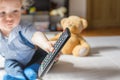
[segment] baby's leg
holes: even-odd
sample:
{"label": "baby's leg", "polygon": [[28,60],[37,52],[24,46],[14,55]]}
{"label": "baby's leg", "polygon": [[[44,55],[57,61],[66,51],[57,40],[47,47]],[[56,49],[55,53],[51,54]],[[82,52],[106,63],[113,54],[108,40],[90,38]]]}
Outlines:
{"label": "baby's leg", "polygon": [[24,72],[25,76],[29,79],[27,80],[36,80],[38,76],[38,71],[40,64],[36,63],[35,63],[31,65],[26,68],[25,68]]}
{"label": "baby's leg", "polygon": [[[26,80],[26,78],[23,72],[23,65],[22,65],[18,62],[14,60],[6,60],[5,63],[5,69],[7,73],[8,74],[4,76],[4,80],[22,80]],[[11,79],[10,78],[11,76]],[[7,79],[8,78],[10,79]]]}
{"label": "baby's leg", "polygon": [[47,54],[46,52],[40,49],[38,49],[35,54],[34,56],[28,65],[24,70],[24,73],[26,77],[30,80],[36,80],[38,76],[38,70],[40,65],[42,61],[45,57]]}
{"label": "baby's leg", "polygon": [[4,74],[3,80],[26,80],[28,79],[23,79],[10,76],[11,75],[6,74],[5,76]]}

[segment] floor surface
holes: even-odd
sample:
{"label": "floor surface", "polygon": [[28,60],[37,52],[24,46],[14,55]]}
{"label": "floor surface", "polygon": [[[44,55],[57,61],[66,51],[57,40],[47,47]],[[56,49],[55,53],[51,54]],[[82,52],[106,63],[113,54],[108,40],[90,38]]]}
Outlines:
{"label": "floor surface", "polygon": [[[86,37],[85,36],[86,42],[87,40],[91,47],[91,54],[87,57],[75,57],[71,55],[63,55],[61,56],[59,61],[46,75],[43,80],[120,80],[120,36],[100,36],[98,37]],[[5,73],[3,66],[4,60],[1,56],[0,58],[0,80],[2,80],[2,78]]]}

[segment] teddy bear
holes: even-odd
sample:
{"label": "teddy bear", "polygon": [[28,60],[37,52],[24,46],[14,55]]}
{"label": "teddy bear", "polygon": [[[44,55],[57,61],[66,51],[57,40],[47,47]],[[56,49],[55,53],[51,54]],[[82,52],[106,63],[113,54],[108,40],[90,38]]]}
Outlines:
{"label": "teddy bear", "polygon": [[[70,31],[71,35],[71,36],[70,38],[67,42],[63,47],[61,51],[62,53],[67,55],[67,54],[79,57],[83,57],[89,55],[90,50],[90,46],[87,41],[82,37],[84,36],[81,36],[81,32],[86,28],[87,28],[87,20],[83,18],[78,17],[80,16],[76,16],[72,15],[74,16],[70,16],[66,18],[61,19],[60,23],[64,31],[67,27]],[[62,33],[63,32],[59,33],[53,37],[49,39],[52,41],[55,41],[59,38]]]}
{"label": "teddy bear", "polygon": [[51,16],[56,16],[57,15],[61,17],[64,17],[66,12],[67,12],[67,9],[64,7],[59,7],[59,8],[51,10],[50,13]]}

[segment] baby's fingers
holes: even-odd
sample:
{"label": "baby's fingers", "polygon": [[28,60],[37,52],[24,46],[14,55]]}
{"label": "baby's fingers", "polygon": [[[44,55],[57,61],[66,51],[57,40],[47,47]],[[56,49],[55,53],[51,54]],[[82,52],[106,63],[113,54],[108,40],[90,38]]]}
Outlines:
{"label": "baby's fingers", "polygon": [[46,47],[46,51],[49,53],[54,51],[53,43],[52,42],[48,42],[48,46]]}
{"label": "baby's fingers", "polygon": [[51,45],[54,46],[54,44],[57,42],[55,41],[50,41]]}

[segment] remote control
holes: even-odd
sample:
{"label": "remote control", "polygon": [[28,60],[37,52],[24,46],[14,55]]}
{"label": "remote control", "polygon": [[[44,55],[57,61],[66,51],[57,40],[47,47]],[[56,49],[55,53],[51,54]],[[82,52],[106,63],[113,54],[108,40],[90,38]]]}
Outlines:
{"label": "remote control", "polygon": [[47,73],[54,63],[54,62],[56,58],[58,54],[59,56],[59,52],[65,44],[70,37],[70,32],[68,28],[66,28],[65,31],[64,30],[60,37],[54,45],[54,51],[50,53],[47,54],[47,55],[42,62],[38,72],[38,78],[41,79],[42,79],[43,76]]}

